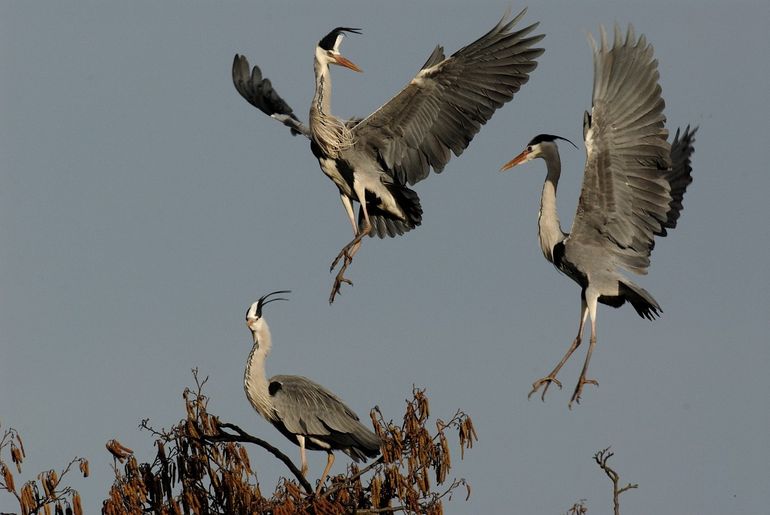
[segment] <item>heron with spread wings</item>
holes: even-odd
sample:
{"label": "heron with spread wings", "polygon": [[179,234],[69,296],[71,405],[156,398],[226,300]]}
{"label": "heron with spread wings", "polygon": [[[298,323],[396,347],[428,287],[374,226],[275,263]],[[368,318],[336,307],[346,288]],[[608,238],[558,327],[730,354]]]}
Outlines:
{"label": "heron with spread wings", "polygon": [[537,158],[546,161],[547,174],[542,192],[538,222],[540,246],[546,259],[581,286],[581,310],[578,334],[562,359],[547,376],[534,382],[530,396],[542,389],[542,400],[551,384],[562,385],[555,376],[581,343],[584,325],[589,315],[591,324],[590,342],[583,368],[569,405],[580,402],[583,385],[598,385],[597,380],[587,378],[587,370],[596,342],[597,302],[618,308],[628,301],[640,316],[649,319],[659,316],[662,310],[651,294],[627,278],[623,273],[647,274],[655,236],[665,236],[675,226],[683,208],[682,201],[686,188],[691,182],[691,160],[696,129],[678,130],[672,144],[668,142],[657,65],[652,48],[643,36],[636,39],[631,25],[624,40],[620,30],[616,26],[613,45],[609,47],[603,27],[599,46],[591,39],[594,58],[594,76],[592,110],[584,115],[583,131],[587,154],[581,194],[571,232],[562,232],[556,205],[556,190],[562,169],[556,141],[565,139],[555,135],[541,134],[532,139],[523,151],[502,167],[502,171]]}
{"label": "heron with spread wings", "polygon": [[[340,45],[346,33],[360,34],[360,29],[338,27],[321,39],[314,52],[315,91],[310,109],[308,126],[302,123],[255,66],[250,74],[247,58],[236,54],[233,66],[233,81],[238,92],[252,105],[288,126],[293,134],[301,134],[310,139],[312,151],[322,170],[337,186],[344,209],[353,228],[354,238],[345,245],[333,261],[331,271],[341,262],[329,299],[333,302],[343,283],[353,284],[344,274],[365,236],[392,237],[403,234],[421,224],[423,210],[417,193],[409,187],[426,178],[431,169],[440,174],[453,154],[459,156],[496,110],[512,99],[537,65],[536,59],[544,50],[532,47],[545,35],[531,35],[538,23],[514,31],[515,26],[524,16],[526,9],[508,21],[508,13],[488,33],[446,58],[441,46],[436,47],[416,76],[393,98],[366,118],[344,121],[331,114],[331,84],[330,65],[338,65],[360,72],[360,68],[340,54]],[[354,212],[354,201],[359,204],[358,217]]]}

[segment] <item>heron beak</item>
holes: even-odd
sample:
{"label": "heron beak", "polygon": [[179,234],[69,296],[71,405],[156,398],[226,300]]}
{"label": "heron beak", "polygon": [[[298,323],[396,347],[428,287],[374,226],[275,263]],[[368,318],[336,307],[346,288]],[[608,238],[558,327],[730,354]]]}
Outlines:
{"label": "heron beak", "polygon": [[359,73],[364,73],[359,67],[349,60],[341,55],[334,56],[335,64],[348,68]]}
{"label": "heron beak", "polygon": [[519,164],[527,160],[527,156],[531,153],[526,148],[525,150],[508,162],[501,167],[499,171],[502,172],[514,167]]}

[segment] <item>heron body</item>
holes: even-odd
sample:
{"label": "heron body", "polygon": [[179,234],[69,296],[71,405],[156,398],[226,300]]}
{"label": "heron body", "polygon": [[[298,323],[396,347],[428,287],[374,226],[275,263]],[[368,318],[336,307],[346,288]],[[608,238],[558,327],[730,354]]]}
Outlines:
{"label": "heron body", "polygon": [[591,321],[590,344],[580,377],[570,403],[580,402],[583,385],[599,383],[585,376],[596,341],[597,303],[619,308],[628,301],[642,318],[653,319],[663,311],[651,294],[628,278],[625,273],[647,274],[655,236],[664,236],[675,227],[682,210],[682,198],[692,179],[690,162],[696,129],[686,128],[682,134],[678,130],[672,144],[668,142],[657,66],[652,47],[642,35],[637,41],[630,26],[624,41],[617,26],[613,46],[609,46],[603,28],[599,48],[594,43],[594,80],[592,110],[584,116],[584,137],[587,155],[582,188],[571,232],[562,231],[556,205],[556,196],[561,170],[557,141],[564,138],[543,133],[532,139],[521,153],[503,166],[503,170],[540,157],[546,162],[547,173],[542,192],[538,225],[540,247],[546,259],[581,286],[581,313],[578,334],[567,352],[550,374],[534,383],[530,396],[543,387],[542,399],[552,382],[562,387],[556,376],[561,368],[581,343],[584,325],[589,316]]}
{"label": "heron body", "polygon": [[[365,236],[393,237],[408,232],[421,224],[423,211],[417,193],[409,187],[426,178],[431,170],[440,173],[453,155],[459,156],[496,110],[512,99],[537,65],[536,59],[544,50],[532,47],[545,36],[529,34],[537,27],[536,23],[518,30],[512,30],[525,14],[525,9],[509,21],[507,15],[486,34],[447,58],[441,46],[436,47],[418,73],[398,94],[366,118],[344,121],[331,114],[331,64],[338,65],[360,72],[358,67],[340,54],[339,48],[345,33],[360,33],[358,29],[338,27],[319,41],[314,58],[315,88],[307,126],[301,123],[256,67],[249,73],[249,63],[244,57],[236,55],[233,67],[233,81],[240,94],[254,106],[310,139],[311,149],[323,171],[337,186],[343,206],[353,229],[354,237],[340,252],[332,263],[332,271],[342,259],[329,300],[333,301],[342,283],[353,284],[343,275]],[[354,202],[359,204],[358,218],[355,214]]]}
{"label": "heron body", "polygon": [[340,450],[357,462],[376,457],[379,453],[380,439],[375,433],[363,426],[354,412],[329,390],[305,377],[292,375],[277,375],[267,379],[265,372],[265,361],[271,349],[272,341],[270,330],[262,315],[262,308],[266,303],[279,298],[267,299],[272,295],[286,292],[273,292],[264,296],[250,306],[246,316],[247,324],[252,333],[254,343],[248,359],[244,375],[244,389],[248,400],[255,410],[291,441],[300,446],[301,470],[304,475],[308,470],[305,449],[327,451],[327,464],[319,483],[318,488],[323,484],[334,461],[332,451]]}

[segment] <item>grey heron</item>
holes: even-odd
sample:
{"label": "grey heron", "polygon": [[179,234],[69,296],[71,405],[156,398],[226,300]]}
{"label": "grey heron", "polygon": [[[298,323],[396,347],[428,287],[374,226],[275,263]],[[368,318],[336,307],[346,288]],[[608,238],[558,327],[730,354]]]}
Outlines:
{"label": "grey heron", "polygon": [[566,139],[553,135],[541,134],[532,139],[523,151],[502,167],[502,171],[537,158],[546,161],[547,174],[542,192],[538,222],[540,246],[546,259],[581,286],[581,310],[578,334],[562,359],[547,376],[534,382],[529,397],[543,387],[542,400],[552,382],[561,387],[555,376],[581,343],[584,325],[589,315],[591,323],[590,343],[580,377],[569,404],[580,402],[583,385],[599,383],[585,375],[596,343],[597,302],[618,308],[628,301],[640,316],[651,320],[663,312],[652,295],[626,277],[623,272],[646,275],[654,245],[654,236],[664,236],[675,227],[682,210],[682,197],[692,180],[690,163],[696,129],[678,130],[672,144],[668,144],[658,71],[652,48],[642,34],[637,40],[630,25],[624,40],[620,30],[616,25],[612,47],[608,46],[607,37],[602,27],[599,48],[592,38],[594,77],[591,112],[584,115],[583,133],[587,153],[581,194],[570,234],[562,231],[556,205],[556,192],[561,170],[557,141]]}
{"label": "grey heron", "polygon": [[[360,29],[337,27],[320,40],[315,50],[315,91],[310,109],[308,127],[300,121],[256,66],[249,75],[249,63],[245,57],[236,54],[233,66],[233,81],[237,90],[248,102],[289,127],[293,134],[302,134],[310,139],[311,149],[322,170],[335,183],[355,236],[332,261],[331,271],[342,261],[329,298],[331,304],[343,283],[353,284],[344,275],[364,236],[395,237],[421,225],[423,211],[417,193],[408,187],[426,178],[432,168],[437,174],[442,171],[453,153],[458,157],[496,110],[512,99],[537,65],[536,59],[544,50],[532,47],[545,35],[530,35],[538,23],[513,31],[514,27],[526,13],[525,9],[510,20],[508,13],[485,35],[446,58],[441,46],[436,47],[415,77],[394,97],[366,118],[344,121],[331,114],[331,85],[330,64],[338,65],[360,72],[358,67],[340,54],[340,45],[346,33],[360,34]],[[353,201],[359,204],[358,219],[354,214]]]}
{"label": "grey heron", "polygon": [[357,462],[376,457],[380,451],[380,439],[375,433],[362,425],[357,415],[329,390],[305,377],[290,375],[277,375],[267,379],[265,373],[265,361],[271,349],[272,341],[269,327],[262,315],[262,308],[270,302],[287,299],[271,296],[289,293],[289,291],[276,291],[261,297],[248,308],[246,315],[247,325],[252,332],[253,346],[248,358],[244,376],[244,387],[247,398],[255,410],[286,437],[300,447],[301,471],[305,476],[308,469],[305,449],[327,451],[327,463],[317,487],[318,492],[324,483],[334,461],[333,450],[341,450]]}

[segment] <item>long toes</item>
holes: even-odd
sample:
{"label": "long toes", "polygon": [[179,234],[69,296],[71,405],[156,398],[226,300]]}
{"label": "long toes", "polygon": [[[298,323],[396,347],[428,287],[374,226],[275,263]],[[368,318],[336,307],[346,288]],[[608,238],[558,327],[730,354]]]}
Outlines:
{"label": "long toes", "polygon": [[580,391],[576,391],[573,395],[568,405],[568,407],[571,411],[573,403],[580,404],[581,400],[581,393]]}
{"label": "long toes", "polygon": [[339,262],[342,256],[342,254],[340,254],[334,259],[330,266],[330,273],[333,272],[333,271]]}
{"label": "long toes", "polygon": [[551,383],[556,384],[561,390],[562,384],[556,378],[552,377],[547,377],[538,380],[533,383],[532,389],[528,395],[528,400],[534,394],[542,387],[544,386],[544,388],[541,396],[541,400],[544,401],[545,395]]}
{"label": "long toes", "polygon": [[599,385],[598,381],[594,379],[584,379],[583,382],[585,384],[589,384],[594,385],[598,387]]}
{"label": "long toes", "polygon": [[332,272],[337,265],[344,256],[346,262],[344,263],[349,264],[352,260],[348,252],[348,246],[345,246],[335,258],[332,263],[330,267],[330,272]]}
{"label": "long toes", "polygon": [[335,280],[329,299],[329,303],[332,304],[334,301],[337,294],[341,295],[341,287],[342,283],[346,283],[353,287],[353,282],[346,278],[338,276]]}

